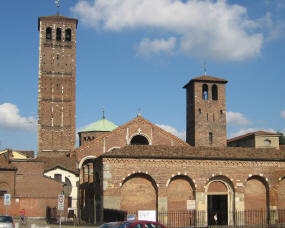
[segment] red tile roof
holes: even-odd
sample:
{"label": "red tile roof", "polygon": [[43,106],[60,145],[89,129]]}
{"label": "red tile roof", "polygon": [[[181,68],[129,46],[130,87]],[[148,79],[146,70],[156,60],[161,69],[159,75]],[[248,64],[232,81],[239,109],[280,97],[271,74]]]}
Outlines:
{"label": "red tile roof", "polygon": [[195,147],[173,146],[164,146],[142,145],[129,145],[118,149],[115,149],[100,156],[102,157],[109,158],[134,158],[141,159],[139,158],[176,159],[203,160],[236,160],[275,161],[285,161],[285,153],[277,149],[252,148],[236,147],[211,148],[209,147]]}
{"label": "red tile roof", "polygon": [[257,132],[252,132],[242,135],[232,138],[227,140],[227,142],[231,142],[246,138],[246,137],[255,136],[261,135],[272,136],[281,136],[281,134],[279,133],[270,132],[260,131],[255,131]]}

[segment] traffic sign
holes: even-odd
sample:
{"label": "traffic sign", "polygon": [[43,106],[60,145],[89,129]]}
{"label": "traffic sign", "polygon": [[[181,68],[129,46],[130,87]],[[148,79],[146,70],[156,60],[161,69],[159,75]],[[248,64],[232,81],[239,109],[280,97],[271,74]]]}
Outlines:
{"label": "traffic sign", "polygon": [[59,195],[58,196],[58,210],[63,211],[64,209],[64,196],[65,195],[61,194]]}
{"label": "traffic sign", "polygon": [[9,194],[4,194],[4,205],[7,206],[11,205],[11,195]]}

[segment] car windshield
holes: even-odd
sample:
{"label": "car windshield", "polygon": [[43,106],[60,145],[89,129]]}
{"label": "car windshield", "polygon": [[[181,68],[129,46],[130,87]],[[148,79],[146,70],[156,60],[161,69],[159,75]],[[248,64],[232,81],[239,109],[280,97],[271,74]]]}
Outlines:
{"label": "car windshield", "polygon": [[4,223],[2,222],[7,223],[11,223],[12,221],[12,217],[10,216],[0,216],[0,222]]}
{"label": "car windshield", "polygon": [[101,226],[98,227],[100,228],[107,228],[115,226],[118,222],[109,222],[111,223],[106,223],[101,225]]}

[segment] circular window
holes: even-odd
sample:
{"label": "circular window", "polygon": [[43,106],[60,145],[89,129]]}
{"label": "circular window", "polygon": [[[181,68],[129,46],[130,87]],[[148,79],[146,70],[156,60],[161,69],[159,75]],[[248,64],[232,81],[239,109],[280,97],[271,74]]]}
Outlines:
{"label": "circular window", "polygon": [[265,139],[264,142],[265,145],[270,145],[271,144],[271,140],[267,139]]}

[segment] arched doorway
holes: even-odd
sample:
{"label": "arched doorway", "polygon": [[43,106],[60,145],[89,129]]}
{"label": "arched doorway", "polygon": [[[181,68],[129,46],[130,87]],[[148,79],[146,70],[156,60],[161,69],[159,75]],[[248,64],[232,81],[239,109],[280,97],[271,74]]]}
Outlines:
{"label": "arched doorway", "polygon": [[232,213],[230,213],[234,211],[234,188],[232,183],[227,177],[223,176],[218,176],[211,178],[207,186],[207,217],[208,225],[234,225],[234,217]]}
{"label": "arched doorway", "polygon": [[121,210],[134,213],[138,210],[157,210],[157,187],[153,179],[147,174],[138,173],[132,175],[125,179],[122,185],[121,190]]}

